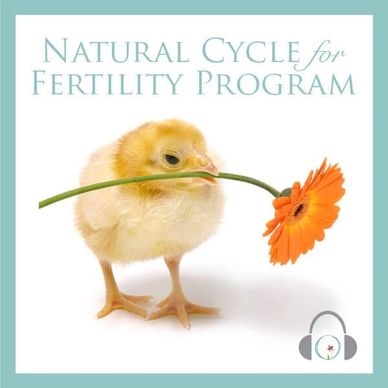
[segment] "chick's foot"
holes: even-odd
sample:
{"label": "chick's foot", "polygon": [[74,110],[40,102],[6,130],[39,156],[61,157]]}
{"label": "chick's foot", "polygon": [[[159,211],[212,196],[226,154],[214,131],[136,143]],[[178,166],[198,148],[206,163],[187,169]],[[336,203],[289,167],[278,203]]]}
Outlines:
{"label": "chick's foot", "polygon": [[169,296],[162,301],[156,306],[158,309],[149,315],[148,319],[152,320],[171,315],[176,315],[179,320],[185,329],[190,329],[191,325],[188,315],[193,314],[219,315],[220,309],[216,308],[207,307],[191,303],[183,296],[172,292]]}
{"label": "chick's foot", "polygon": [[127,295],[121,292],[118,287],[114,277],[112,269],[110,263],[104,261],[100,261],[101,266],[105,282],[106,288],[106,300],[104,308],[97,314],[97,318],[101,318],[104,317],[113,311],[121,309],[131,312],[146,318],[147,314],[146,310],[138,305],[138,303],[147,303],[153,297],[147,296],[137,296]]}
{"label": "chick's foot", "polygon": [[152,297],[148,296],[137,296],[127,295],[120,292],[110,298],[108,298],[104,307],[97,315],[97,318],[102,318],[104,317],[113,311],[121,309],[139,315],[145,319],[147,315],[147,310],[139,306],[138,303],[145,303],[149,302]]}

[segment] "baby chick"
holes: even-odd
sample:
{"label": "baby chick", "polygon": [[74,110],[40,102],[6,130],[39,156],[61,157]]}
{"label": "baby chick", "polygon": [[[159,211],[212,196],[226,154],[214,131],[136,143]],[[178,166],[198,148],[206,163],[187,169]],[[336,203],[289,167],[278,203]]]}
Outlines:
{"label": "baby chick", "polygon": [[[185,297],[180,283],[179,266],[182,256],[206,240],[215,232],[223,211],[223,193],[215,178],[181,178],[175,179],[137,183],[112,187],[87,193],[79,197],[76,204],[76,218],[81,234],[100,262],[106,284],[106,302],[104,308],[96,315],[100,318],[119,308],[146,317],[148,312],[138,304],[149,301],[150,297],[126,295],[119,290],[112,271],[111,263],[128,263],[160,257],[164,258],[171,276],[172,284],[171,294],[157,305],[157,309],[148,318],[153,319],[175,314],[185,328],[190,328],[188,313],[216,314],[219,310],[190,303]],[[81,185],[121,178],[175,172],[203,171],[217,174],[217,169],[209,157],[204,137],[197,128],[183,121],[172,119],[159,122],[149,122],[126,134],[115,143],[102,148],[92,155],[88,164],[82,174]]]}

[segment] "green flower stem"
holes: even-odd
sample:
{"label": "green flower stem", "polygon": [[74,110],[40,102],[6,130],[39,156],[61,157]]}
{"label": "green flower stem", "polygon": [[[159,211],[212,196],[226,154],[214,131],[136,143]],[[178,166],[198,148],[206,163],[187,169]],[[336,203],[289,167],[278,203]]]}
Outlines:
{"label": "green flower stem", "polygon": [[255,185],[267,191],[275,197],[275,198],[279,196],[280,192],[274,188],[267,184],[262,181],[249,177],[241,175],[221,172],[218,176],[214,176],[217,178],[233,180],[239,181]]}
{"label": "green flower stem", "polygon": [[58,194],[39,202],[39,209],[64,199],[88,192],[118,185],[142,182],[156,180],[160,180],[192,177],[213,178],[217,178],[233,180],[249,183],[264,189],[270,193],[276,198],[280,192],[263,182],[246,176],[221,172],[217,175],[205,172],[183,172],[181,173],[173,173],[141,176],[119,179],[96,183],[81,187]]}

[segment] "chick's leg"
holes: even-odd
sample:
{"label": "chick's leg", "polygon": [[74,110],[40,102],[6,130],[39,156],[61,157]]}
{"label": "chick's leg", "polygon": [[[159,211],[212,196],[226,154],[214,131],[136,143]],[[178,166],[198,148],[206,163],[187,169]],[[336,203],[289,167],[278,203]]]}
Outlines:
{"label": "chick's leg", "polygon": [[139,315],[145,318],[147,316],[147,312],[144,308],[140,307],[137,303],[144,303],[149,301],[152,298],[148,296],[133,296],[122,293],[119,290],[113,274],[112,269],[110,264],[104,261],[99,261],[103,272],[106,288],[106,300],[104,308],[97,314],[97,318],[101,318],[107,315],[111,312],[118,309],[122,309]]}
{"label": "chick's leg", "polygon": [[202,306],[191,303],[187,300],[184,294],[180,283],[179,268],[181,257],[176,257],[174,258],[164,258],[170,273],[172,281],[172,289],[170,295],[157,305],[158,309],[149,316],[149,319],[155,319],[170,315],[176,315],[179,320],[186,329],[190,329],[190,322],[187,314],[206,314],[215,315],[219,313],[220,309]]}

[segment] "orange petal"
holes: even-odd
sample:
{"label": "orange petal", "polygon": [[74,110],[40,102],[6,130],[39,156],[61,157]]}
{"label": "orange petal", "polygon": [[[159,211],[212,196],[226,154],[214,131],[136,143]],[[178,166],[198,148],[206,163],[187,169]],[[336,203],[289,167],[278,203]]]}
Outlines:
{"label": "orange petal", "polygon": [[281,224],[275,231],[270,238],[270,240],[268,242],[269,245],[273,245],[274,246],[278,241],[282,233],[284,228],[284,224]]}
{"label": "orange petal", "polygon": [[277,249],[271,252],[270,253],[271,258],[270,261],[272,263],[275,265],[277,262]]}
{"label": "orange petal", "polygon": [[310,187],[309,190],[312,190],[322,179],[324,177],[326,165],[326,157],[321,166],[315,173]]}
{"label": "orange petal", "polygon": [[263,236],[266,236],[272,233],[279,223],[280,222],[277,217],[266,223],[267,230],[263,233]]}
{"label": "orange petal", "polygon": [[310,205],[309,211],[309,215],[313,220],[318,219],[323,228],[327,228],[331,227],[335,220],[337,219],[339,211],[340,210],[338,206],[332,205],[321,205],[313,204],[315,205]]}
{"label": "orange petal", "polygon": [[312,219],[308,214],[304,217],[305,223],[305,225],[306,229],[314,239],[314,240],[321,241],[324,239],[324,233],[323,228],[317,220],[312,220]]}
{"label": "orange petal", "polygon": [[301,227],[300,223],[295,224],[295,227],[298,228],[299,232],[300,240],[300,252],[304,254],[305,253],[306,253],[309,248],[308,247],[308,242],[305,236]]}
{"label": "orange petal", "polygon": [[310,172],[303,186],[300,194],[301,196],[305,194],[306,192],[310,187],[312,182],[313,172],[314,171],[310,171]]}
{"label": "orange petal", "polygon": [[292,262],[293,263],[295,263],[297,258],[298,258],[301,253],[302,249],[302,238],[298,224],[296,224],[289,228],[289,250],[290,254],[289,255]]}
{"label": "orange petal", "polygon": [[290,203],[291,202],[290,197],[286,196],[282,196],[282,197],[277,198],[274,200],[273,201],[273,205],[275,209],[279,209],[285,205]]}
{"label": "orange petal", "polygon": [[316,204],[333,204],[337,202],[341,199],[345,192],[345,190],[341,186],[343,182],[343,179],[340,179],[325,187],[311,193],[311,203]]}
{"label": "orange petal", "polygon": [[340,187],[344,181],[343,176],[340,169],[335,169],[337,170],[330,170],[323,176],[322,180],[318,183],[314,189],[314,191],[318,191],[332,184],[338,180],[342,180],[341,182],[337,182],[337,185]]}
{"label": "orange petal", "polygon": [[304,247],[303,245],[304,250],[301,252],[305,253],[309,250],[313,249],[315,242],[313,237],[302,221],[298,224],[299,226],[301,235],[304,242]]}
{"label": "orange petal", "polygon": [[327,159],[326,156],[322,163],[318,171],[318,173],[321,173],[326,168],[327,160]]}
{"label": "orange petal", "polygon": [[[316,180],[316,182],[310,187],[310,191],[315,191],[326,186],[330,184],[338,179],[343,178],[343,175],[340,168],[337,165],[333,166],[329,166],[327,170],[321,174],[320,178]],[[342,182],[338,185],[341,186],[343,182]]]}
{"label": "orange petal", "polygon": [[277,258],[277,262],[279,262],[282,264],[286,264],[289,259],[289,236],[288,231],[286,227],[284,227],[278,242],[277,241],[278,247]]}
{"label": "orange petal", "polygon": [[291,202],[292,204],[296,203],[300,195],[300,184],[299,182],[295,182],[293,185],[291,192]]}
{"label": "orange petal", "polygon": [[294,206],[290,203],[285,205],[281,208],[275,211],[275,217],[281,220],[283,220],[289,213],[293,207]]}

